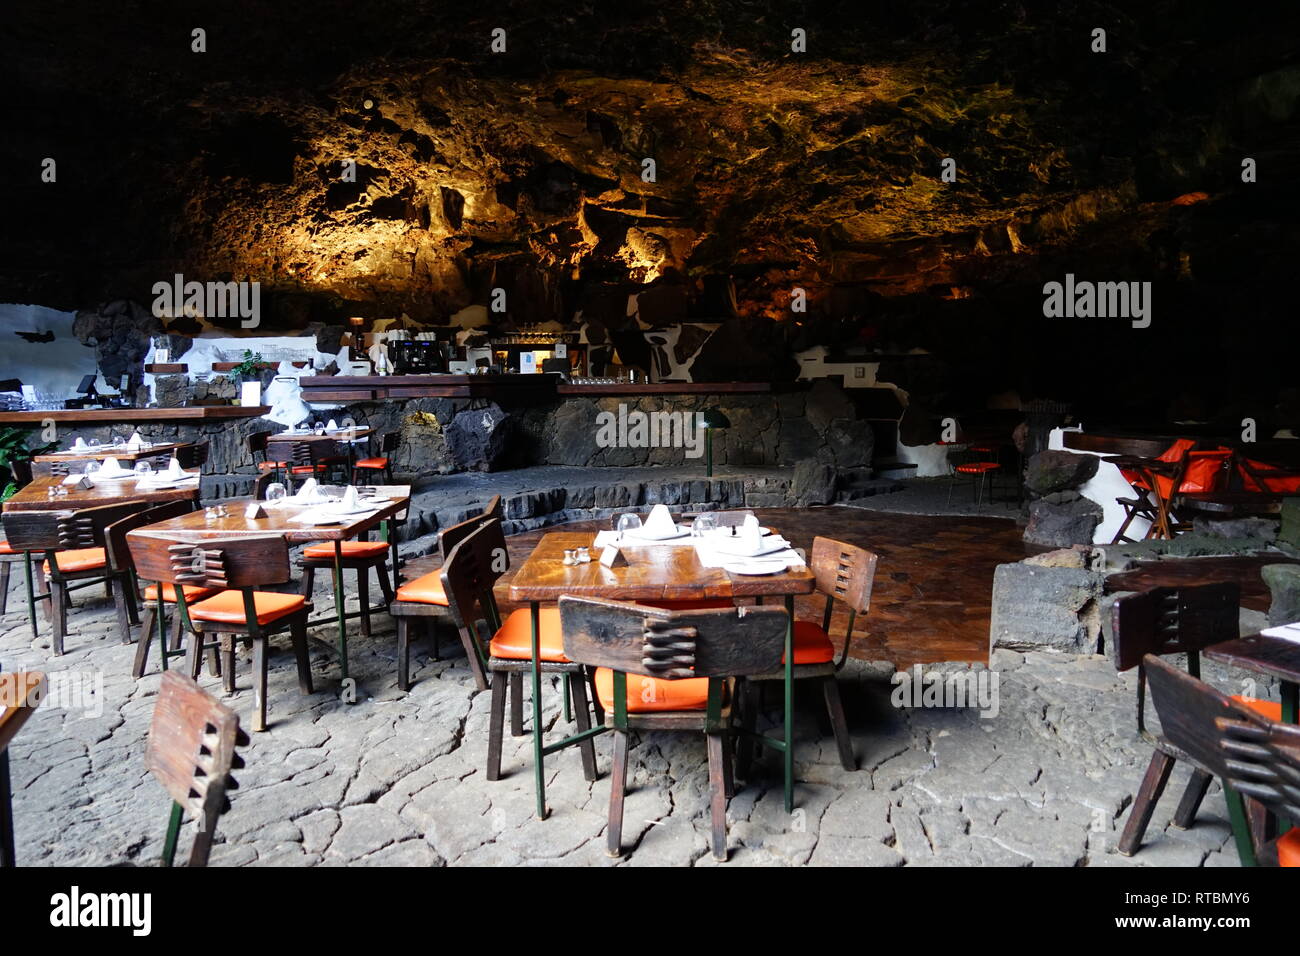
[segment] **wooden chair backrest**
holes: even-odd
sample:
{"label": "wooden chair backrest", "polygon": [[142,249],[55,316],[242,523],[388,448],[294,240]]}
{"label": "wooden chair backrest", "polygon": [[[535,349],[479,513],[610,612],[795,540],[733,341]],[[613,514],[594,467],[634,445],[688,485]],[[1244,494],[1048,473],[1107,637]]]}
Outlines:
{"label": "wooden chair backrest", "polygon": [[451,617],[458,628],[467,629],[470,636],[477,640],[474,628],[481,609],[491,625],[498,626],[495,603],[492,597],[492,586],[505,570],[494,570],[495,549],[505,547],[499,518],[484,523],[453,547],[439,570]]}
{"label": "wooden chair backrest", "polygon": [[190,513],[194,509],[190,501],[175,501],[156,505],[129,515],[114,522],[105,529],[105,545],[109,567],[116,571],[125,571],[133,567],[130,551],[127,541],[127,533],[133,530]]}
{"label": "wooden chair backrest", "polygon": [[1300,727],[1270,721],[1266,724],[1217,716],[1215,723],[1225,761],[1227,782],[1237,791],[1258,800],[1279,815],[1293,821],[1300,820]]}
{"label": "wooden chair backrest", "polygon": [[857,613],[866,613],[869,609],[878,557],[875,553],[854,545],[821,536],[814,538],[810,567],[816,579],[817,591],[844,602]]}
{"label": "wooden chair backrest", "polygon": [[248,446],[250,453],[256,454],[260,454],[265,457],[268,446],[268,438],[271,433],[263,431],[249,434],[248,439]]}
{"label": "wooden chair backrest", "polygon": [[145,760],[146,768],[161,784],[174,801],[190,812],[200,823],[189,861],[190,866],[206,865],[217,817],[229,807],[225,792],[237,786],[230,776],[232,769],[244,766],[235,749],[250,742],[240,730],[237,714],[204,692],[193,679],[173,669],[163,673],[148,738]]}
{"label": "wooden chair backrest", "polygon": [[22,511],[4,512],[0,519],[3,524],[6,539],[12,549],[23,551],[40,551],[58,548],[58,523],[61,518],[73,514],[71,510],[65,511]]}
{"label": "wooden chair backrest", "polygon": [[451,526],[439,533],[440,550],[445,560],[451,549],[487,522],[501,517],[501,495],[496,495],[490,501],[482,513]]}
{"label": "wooden chair backrest", "polygon": [[193,586],[237,589],[283,584],[290,580],[289,551],[286,541],[280,535],[266,535],[185,541],[175,537],[138,531],[127,536],[131,556],[139,576],[145,580]]}
{"label": "wooden chair backrest", "polygon": [[299,441],[290,443],[290,452],[288,458],[289,465],[295,467],[312,466],[317,462],[313,451],[314,445],[326,443]]}
{"label": "wooden chair backrest", "polygon": [[48,511],[21,511],[3,513],[3,523],[7,540],[15,550],[63,550],[106,547],[105,531],[112,523],[149,508],[149,503],[142,499],[89,508]]}
{"label": "wooden chair backrest", "polygon": [[574,662],[668,680],[704,677],[721,678],[771,672],[780,669],[789,616],[784,608],[771,606],[745,606],[715,610],[671,611],[620,601],[562,596],[559,602],[565,656]]}
{"label": "wooden chair backrest", "polygon": [[267,471],[257,477],[254,481],[252,490],[253,496],[256,500],[266,500],[266,490],[270,484],[275,483],[278,479],[274,471]]}
{"label": "wooden chair backrest", "polygon": [[208,460],[210,448],[210,442],[200,443],[176,449],[175,456],[182,468],[191,469],[205,465]]}
{"label": "wooden chair backrest", "polygon": [[1207,646],[1237,637],[1239,630],[1239,586],[1231,581],[1178,588],[1157,588],[1119,598],[1112,607],[1112,627],[1117,668],[1122,672],[1140,664],[1146,655],[1162,656],[1179,653],[1197,654]]}
{"label": "wooden chair backrest", "polygon": [[400,445],[401,436],[399,431],[394,430],[385,434],[381,440],[381,454],[387,455],[397,450]]}
{"label": "wooden chair backrest", "polygon": [[1154,655],[1147,655],[1143,663],[1150,685],[1152,700],[1160,720],[1162,737],[1185,753],[1214,776],[1224,777],[1227,772],[1226,759],[1219,743],[1215,719],[1226,716],[1256,725],[1268,725],[1269,721],[1195,677]]}

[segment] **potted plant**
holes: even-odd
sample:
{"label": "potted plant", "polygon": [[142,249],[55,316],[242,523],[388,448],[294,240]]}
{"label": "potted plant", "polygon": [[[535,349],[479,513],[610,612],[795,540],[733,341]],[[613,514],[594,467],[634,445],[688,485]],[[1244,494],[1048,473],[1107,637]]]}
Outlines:
{"label": "potted plant", "polygon": [[[234,400],[234,404],[243,405],[246,396],[251,404],[257,404],[260,400],[262,366],[263,362],[262,355],[245,349],[242,361],[235,365],[229,373],[229,378],[240,387],[240,396]],[[256,396],[252,395],[249,389],[245,387],[245,383],[257,383]]]}
{"label": "potted plant", "polygon": [[34,429],[9,426],[0,426],[0,490],[0,501],[6,500],[18,490],[19,486],[14,474],[13,464],[17,462],[30,461],[35,455],[44,453],[56,447],[57,443],[51,442],[34,449],[28,447],[27,442],[28,437]]}

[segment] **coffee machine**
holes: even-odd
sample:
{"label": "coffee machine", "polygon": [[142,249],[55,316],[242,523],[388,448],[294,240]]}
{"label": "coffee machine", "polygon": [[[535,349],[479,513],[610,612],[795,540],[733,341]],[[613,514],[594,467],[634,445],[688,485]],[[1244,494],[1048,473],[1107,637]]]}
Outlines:
{"label": "coffee machine", "polygon": [[441,374],[446,372],[448,359],[448,343],[434,340],[417,339],[389,341],[387,347],[391,364],[395,375]]}

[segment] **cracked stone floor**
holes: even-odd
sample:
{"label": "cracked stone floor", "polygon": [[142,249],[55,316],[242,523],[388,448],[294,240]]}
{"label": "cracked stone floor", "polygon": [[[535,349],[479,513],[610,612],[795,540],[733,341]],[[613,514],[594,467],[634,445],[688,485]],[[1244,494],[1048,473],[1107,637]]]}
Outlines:
{"label": "cracked stone floor", "polygon": [[[403,695],[395,685],[395,642],[390,619],[381,615],[371,641],[353,636],[350,657],[359,688],[356,704],[342,703],[333,656],[318,645],[312,651],[317,693],[300,697],[287,639],[276,639],[270,668],[268,732],[253,735],[229,810],[221,819],[211,865],[714,865],[707,848],[708,804],[705,744],[697,735],[653,733],[634,741],[621,859],[609,859],[604,850],[611,740],[598,738],[599,781],[586,783],[574,749],[547,760],[550,820],[534,819],[529,737],[506,738],[502,781],[484,780],[489,695],[475,692],[468,670],[445,631],[442,662],[434,662],[424,640],[413,647],[414,688]],[[729,804],[730,865],[861,865],[1236,866],[1224,804],[1215,784],[1193,829],[1183,832],[1167,826],[1188,771],[1177,768],[1139,855],[1129,860],[1112,851],[1150,752],[1134,734],[1134,675],[1117,676],[1106,658],[998,651],[991,664],[1000,675],[1000,713],[988,720],[971,710],[897,709],[890,705],[889,667],[851,660],[840,678],[861,770],[851,773],[840,768],[832,741],[818,729],[816,696],[797,697],[796,814],[784,813],[776,767],[758,765]],[[158,686],[156,655],[144,680],[130,678],[132,649],[119,643],[110,607],[98,588],[77,592],[65,657],[50,657],[48,624],[36,642],[28,634],[18,573],[0,629],[0,660],[4,670],[39,669],[102,679],[98,717],[48,704],[39,708],[10,747],[18,860],[28,865],[152,865],[160,854],[169,801],[143,767],[145,740]],[[239,660],[238,692],[225,700],[247,721],[252,700],[248,659]],[[558,688],[545,686],[543,714],[548,728],[560,721]],[[222,698],[220,680],[203,673],[202,686]],[[318,609],[330,604],[324,590],[315,595]]]}

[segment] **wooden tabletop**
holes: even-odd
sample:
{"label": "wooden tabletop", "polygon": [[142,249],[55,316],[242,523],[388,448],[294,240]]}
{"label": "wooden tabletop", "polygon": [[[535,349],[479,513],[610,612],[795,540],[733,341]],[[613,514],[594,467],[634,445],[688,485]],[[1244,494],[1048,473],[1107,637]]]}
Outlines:
{"label": "wooden tabletop", "polygon": [[4,751],[18,731],[38,706],[46,684],[45,674],[38,672],[0,673],[0,752]]}
{"label": "wooden tabletop", "polygon": [[267,436],[268,443],[283,442],[311,442],[332,440],[346,442],[362,440],[367,438],[373,433],[374,429],[368,426],[359,426],[353,430],[352,438],[345,437],[345,430],[340,430],[319,435],[310,432],[293,434],[284,432],[274,433]]}
{"label": "wooden tabletop", "polygon": [[0,413],[0,424],[30,424],[36,427],[49,418],[58,423],[78,424],[106,422],[113,423],[133,422],[146,424],[163,421],[215,420],[262,417],[272,410],[269,406],[195,406],[190,407],[72,409],[8,411]]}
{"label": "wooden tabletop", "polygon": [[1300,643],[1282,638],[1255,634],[1213,645],[1203,652],[1206,657],[1232,666],[1269,675],[1290,683],[1300,684]]}
{"label": "wooden tabletop", "polygon": [[100,483],[89,489],[69,486],[67,495],[52,498],[48,497],[48,489],[60,485],[65,479],[60,476],[43,476],[35,479],[3,503],[3,512],[73,510],[128,501],[143,501],[159,503],[181,500],[198,500],[200,494],[199,481],[182,488],[138,490],[134,479]]}
{"label": "wooden tabletop", "polygon": [[[508,599],[513,602],[533,601],[554,602],[563,594],[626,600],[648,600],[800,594],[812,593],[815,585],[814,575],[807,568],[791,569],[779,574],[756,576],[736,575],[719,568],[703,568],[692,546],[653,544],[624,546],[628,565],[607,569],[598,562],[599,551],[595,549],[593,532],[554,532],[546,534],[508,584]],[[563,550],[590,547],[593,561],[585,565],[563,566]]]}
{"label": "wooden tabletop", "polygon": [[[267,508],[267,517],[252,519],[244,517],[245,508],[255,499],[249,498],[232,499],[224,502],[229,513],[227,517],[209,521],[202,510],[132,531],[128,536],[168,537],[182,542],[233,536],[279,534],[292,544],[309,542],[351,539],[402,513],[409,507],[410,485],[373,486],[377,495],[393,499],[373,513],[354,518],[346,518],[338,525],[311,525],[290,521],[293,517],[317,506],[293,506],[281,508]],[[321,486],[326,493],[341,494],[343,489],[335,486]]]}
{"label": "wooden tabletop", "polygon": [[1235,515],[1240,514],[1258,515],[1280,513],[1283,495],[1279,493],[1238,491],[1203,493],[1181,493],[1175,496],[1177,507],[1200,512]]}
{"label": "wooden tabletop", "polygon": [[116,458],[120,461],[136,461],[140,459],[174,455],[177,450],[193,446],[192,441],[183,443],[155,443],[146,448],[129,448],[125,446],[103,445],[82,450],[66,450],[34,456],[33,461],[39,463],[49,463],[90,460],[103,460],[110,457]]}

